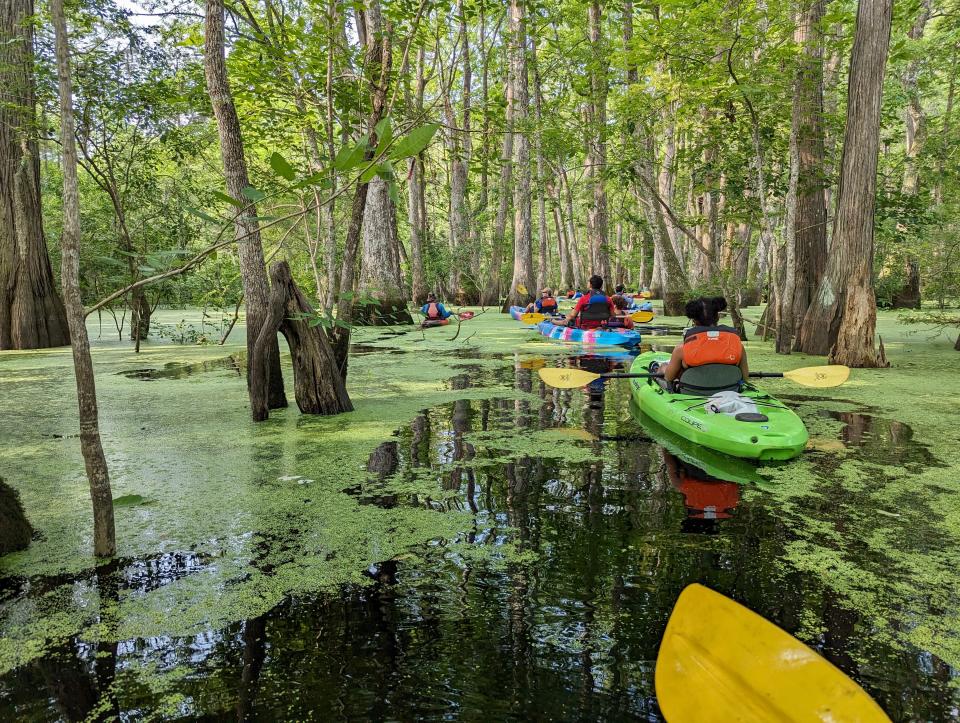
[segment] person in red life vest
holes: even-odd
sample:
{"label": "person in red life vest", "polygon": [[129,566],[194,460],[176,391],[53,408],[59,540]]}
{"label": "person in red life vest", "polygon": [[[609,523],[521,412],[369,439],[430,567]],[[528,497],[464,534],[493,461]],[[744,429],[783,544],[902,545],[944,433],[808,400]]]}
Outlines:
{"label": "person in red life vest", "polygon": [[685,308],[686,316],[694,322],[694,326],[685,331],[683,343],[675,347],[670,360],[664,369],[664,377],[668,382],[672,382],[680,377],[684,369],[709,364],[726,364],[739,366],[743,379],[748,379],[749,373],[746,352],[736,330],[731,327],[719,325],[719,314],[727,308],[727,303],[724,297],[701,297],[688,302]]}
{"label": "person in red life vest", "polygon": [[453,313],[446,310],[443,304],[437,301],[435,294],[429,293],[427,297],[427,303],[422,306],[421,311],[427,321],[440,321],[448,319]]}
{"label": "person in red life vest", "polygon": [[611,299],[616,310],[614,315],[604,324],[604,327],[614,329],[619,328],[634,329],[634,322],[627,309],[629,305],[629,300],[621,295],[614,295]]}
{"label": "person in red life vest", "polygon": [[589,279],[590,287],[589,293],[583,295],[578,301],[573,310],[565,319],[557,323],[561,325],[575,325],[582,329],[595,329],[601,327],[612,317],[616,315],[616,309],[611,300],[603,291],[603,278],[595,274]]}
{"label": "person in red life vest", "polygon": [[557,313],[558,307],[557,301],[553,296],[552,289],[546,288],[540,291],[540,298],[530,304],[525,308],[525,312],[535,312],[550,315]]}

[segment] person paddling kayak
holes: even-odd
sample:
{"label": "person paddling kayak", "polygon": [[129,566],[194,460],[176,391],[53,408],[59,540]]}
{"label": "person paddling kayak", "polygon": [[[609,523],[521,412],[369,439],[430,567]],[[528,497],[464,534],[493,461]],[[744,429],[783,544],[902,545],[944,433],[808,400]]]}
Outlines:
{"label": "person paddling kayak", "polygon": [[546,288],[540,291],[540,298],[525,307],[525,313],[535,312],[550,315],[557,313],[558,307],[558,303],[553,294],[552,289]]}
{"label": "person paddling kayak", "polygon": [[558,321],[558,325],[575,325],[581,329],[595,329],[601,327],[612,317],[616,315],[616,309],[611,300],[603,291],[603,279],[598,275],[594,275],[589,279],[590,291],[579,299],[572,312],[563,320]]}
{"label": "person paddling kayak", "polygon": [[421,308],[421,312],[428,322],[434,322],[446,320],[453,314],[445,308],[443,304],[439,302],[434,293],[429,293],[427,297],[427,302]]}
{"label": "person paddling kayak", "polygon": [[683,343],[675,347],[668,363],[663,369],[664,377],[671,384],[689,368],[715,364],[738,366],[744,380],[748,378],[749,372],[746,352],[736,330],[732,327],[719,325],[719,314],[727,308],[727,303],[724,297],[702,297],[687,302],[685,309],[686,316],[694,322],[694,326],[685,331]]}

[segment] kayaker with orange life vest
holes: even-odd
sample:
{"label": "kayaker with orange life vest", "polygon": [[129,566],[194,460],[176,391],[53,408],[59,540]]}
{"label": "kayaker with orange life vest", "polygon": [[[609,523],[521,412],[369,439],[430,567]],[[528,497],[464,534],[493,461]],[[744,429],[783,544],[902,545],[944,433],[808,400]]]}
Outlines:
{"label": "kayaker with orange life vest", "polygon": [[530,304],[526,307],[525,312],[535,312],[547,315],[551,315],[556,313],[558,309],[558,302],[553,296],[552,289],[546,288],[540,291],[540,298]]}
{"label": "kayaker with orange life vest", "polygon": [[743,379],[747,379],[749,375],[747,355],[736,330],[731,327],[719,325],[719,314],[727,308],[727,303],[724,297],[701,297],[688,302],[685,308],[686,316],[696,324],[685,331],[683,343],[675,347],[670,360],[663,370],[665,379],[670,382],[679,378],[684,369],[710,364],[725,364],[739,366]]}
{"label": "kayaker with orange life vest", "polygon": [[435,294],[429,293],[427,297],[427,303],[421,307],[421,312],[428,321],[439,321],[448,319],[453,313],[446,310],[443,304],[437,301]]}
{"label": "kayaker with orange life vest", "polygon": [[562,325],[575,325],[582,329],[595,329],[601,327],[612,317],[616,315],[616,309],[611,300],[603,291],[603,279],[598,275],[593,275],[589,279],[590,288],[589,293],[583,295],[578,301],[573,310],[566,318],[557,324]]}

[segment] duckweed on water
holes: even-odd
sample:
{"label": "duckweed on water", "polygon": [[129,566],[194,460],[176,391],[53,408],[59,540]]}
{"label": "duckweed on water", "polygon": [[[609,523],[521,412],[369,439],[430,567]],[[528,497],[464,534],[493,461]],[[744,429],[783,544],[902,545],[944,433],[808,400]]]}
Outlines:
{"label": "duckweed on water", "polygon": [[[655,718],[651,664],[666,617],[682,585],[698,580],[736,598],[815,646],[867,687],[897,719],[942,719],[958,698],[945,690],[960,663],[958,431],[952,419],[960,394],[953,340],[907,336],[884,314],[880,326],[893,369],[854,372],[850,383],[832,393],[765,379],[764,386],[799,410],[814,438],[810,449],[793,463],[746,469],[712,457],[701,464],[714,480],[700,487],[695,450],[675,448],[630,417],[628,385],[614,380],[603,390],[558,392],[541,387],[533,369],[560,362],[572,353],[490,311],[456,329],[361,331],[362,351],[351,359],[350,390],[358,410],[333,419],[308,418],[289,408],[259,426],[248,422],[244,384],[227,358],[241,353],[242,336],[227,348],[147,346],[138,358],[125,346],[100,344],[95,352],[106,448],[117,506],[119,559],[112,569],[93,571],[89,557],[89,500],[77,443],[72,380],[66,351],[0,355],[0,376],[11,413],[1,418],[0,474],[19,490],[38,537],[28,550],[0,559],[0,671],[29,687],[32,667],[55,660],[60,642],[73,639],[126,661],[108,686],[128,708],[171,719],[243,709],[247,693],[229,678],[268,640],[271,652],[260,681],[260,712],[316,710],[347,717],[386,717],[378,703],[387,689],[396,719],[452,715],[473,700],[493,717],[515,715]],[[749,342],[751,367],[771,371],[823,363],[823,359],[772,354],[768,343]],[[730,513],[712,520],[696,495],[720,489]]]}

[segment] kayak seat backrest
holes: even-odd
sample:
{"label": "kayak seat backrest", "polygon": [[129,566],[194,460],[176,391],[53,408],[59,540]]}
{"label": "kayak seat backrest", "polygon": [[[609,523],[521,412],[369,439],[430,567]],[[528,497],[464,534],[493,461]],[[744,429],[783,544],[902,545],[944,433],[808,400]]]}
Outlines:
{"label": "kayak seat backrest", "polygon": [[678,381],[678,392],[685,394],[707,396],[720,391],[739,391],[743,381],[742,373],[739,366],[727,364],[706,364],[701,366],[691,367],[683,371]]}

